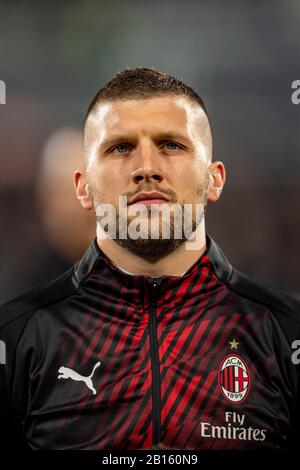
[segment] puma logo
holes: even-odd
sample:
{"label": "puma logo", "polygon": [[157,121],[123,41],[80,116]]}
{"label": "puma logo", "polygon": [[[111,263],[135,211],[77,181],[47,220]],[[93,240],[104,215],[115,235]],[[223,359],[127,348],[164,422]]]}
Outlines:
{"label": "puma logo", "polygon": [[83,376],[70,368],[63,366],[60,367],[58,371],[58,379],[67,379],[69,378],[75,381],[83,381],[87,386],[93,393],[95,396],[96,392],[92,382],[92,377],[96,369],[100,366],[101,362],[97,362],[93,368],[92,373],[88,376]]}

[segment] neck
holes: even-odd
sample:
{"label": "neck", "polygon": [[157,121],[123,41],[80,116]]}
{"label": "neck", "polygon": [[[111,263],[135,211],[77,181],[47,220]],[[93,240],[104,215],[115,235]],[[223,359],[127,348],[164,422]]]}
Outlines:
{"label": "neck", "polygon": [[[202,255],[205,251],[206,247],[206,242],[204,220],[202,220],[194,233],[193,237],[171,253],[160,259],[153,262],[144,259],[132,253],[125,248],[120,246],[115,240],[108,238],[97,236],[97,242],[99,247],[110,260],[119,267],[136,275],[147,275],[151,277],[159,277],[164,275],[179,276],[190,268]],[[193,248],[188,250],[188,247]]]}

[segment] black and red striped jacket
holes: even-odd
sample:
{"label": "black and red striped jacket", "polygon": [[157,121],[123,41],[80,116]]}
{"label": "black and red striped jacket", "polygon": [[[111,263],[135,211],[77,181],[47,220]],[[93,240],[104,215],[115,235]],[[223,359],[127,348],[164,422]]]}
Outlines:
{"label": "black and red striped jacket", "polygon": [[155,279],[145,275],[132,275],[124,273],[100,250],[95,239],[79,262],[61,276],[37,287],[1,307],[0,314],[0,421],[2,436],[0,447],[28,447],[32,449],[148,449],[159,442],[170,448],[193,450],[291,448],[300,444],[300,392],[299,388],[300,362],[297,346],[300,341],[300,308],[296,299],[251,279],[233,268],[215,242],[207,235],[207,250],[183,276],[165,276]]}

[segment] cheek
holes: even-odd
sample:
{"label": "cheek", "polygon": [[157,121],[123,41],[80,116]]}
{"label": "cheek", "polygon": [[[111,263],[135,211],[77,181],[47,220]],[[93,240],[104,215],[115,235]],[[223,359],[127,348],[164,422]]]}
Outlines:
{"label": "cheek", "polygon": [[122,172],[120,168],[112,167],[106,167],[102,169],[101,174],[101,180],[103,185],[105,185],[106,190],[107,190],[118,193],[121,191],[123,178],[122,176]]}
{"label": "cheek", "polygon": [[196,189],[201,183],[203,178],[203,174],[204,168],[203,170],[198,162],[190,162],[179,166],[176,170],[177,190],[185,194],[189,194],[194,193]]}
{"label": "cheek", "polygon": [[207,171],[208,171],[206,163],[204,163],[199,160],[195,160],[197,161],[194,161],[190,169],[193,181],[194,181],[194,186],[196,186],[203,185],[206,180],[207,176]]}
{"label": "cheek", "polygon": [[198,161],[196,161],[182,167],[180,172],[177,178],[178,183],[176,188],[176,192],[181,201],[188,203],[199,203],[199,199],[202,198],[203,193],[205,189],[206,183],[207,166]]}
{"label": "cheek", "polygon": [[99,166],[93,175],[94,188],[96,187],[97,192],[101,194],[103,198],[106,202],[115,204],[118,200],[119,195],[121,194],[123,189],[122,180],[122,174],[120,170],[107,166],[102,166],[100,169]]}

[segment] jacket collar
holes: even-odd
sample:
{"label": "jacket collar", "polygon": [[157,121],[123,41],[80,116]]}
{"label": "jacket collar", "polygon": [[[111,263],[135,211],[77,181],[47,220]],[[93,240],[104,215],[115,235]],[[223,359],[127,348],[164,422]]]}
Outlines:
{"label": "jacket collar", "polygon": [[[91,272],[102,270],[104,266],[110,270],[114,271],[115,275],[123,277],[136,279],[149,277],[150,276],[135,275],[127,274],[116,266],[99,247],[95,238],[80,260],[74,266],[74,275],[76,283],[81,284],[88,277]],[[162,276],[161,279],[170,279],[175,278],[176,280],[185,279],[190,276],[192,276],[201,266],[210,264],[211,269],[216,275],[220,279],[224,282],[228,281],[231,275],[233,269],[223,252],[212,238],[208,235],[206,235],[206,241],[207,249],[194,265],[189,268],[183,276]]]}

